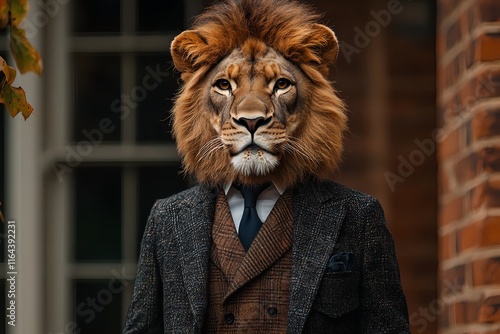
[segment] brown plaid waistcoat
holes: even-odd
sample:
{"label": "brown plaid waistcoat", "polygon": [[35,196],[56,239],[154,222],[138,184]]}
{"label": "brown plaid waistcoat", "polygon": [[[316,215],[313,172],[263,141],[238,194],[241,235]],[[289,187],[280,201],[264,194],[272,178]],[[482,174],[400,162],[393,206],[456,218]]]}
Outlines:
{"label": "brown plaid waistcoat", "polygon": [[209,274],[209,289],[208,308],[205,327],[205,333],[287,333],[287,327],[292,256],[291,248],[292,244],[292,195],[287,191],[280,197],[246,254],[239,240],[225,195],[221,192],[217,199],[214,223],[212,229],[212,236],[213,240]]}

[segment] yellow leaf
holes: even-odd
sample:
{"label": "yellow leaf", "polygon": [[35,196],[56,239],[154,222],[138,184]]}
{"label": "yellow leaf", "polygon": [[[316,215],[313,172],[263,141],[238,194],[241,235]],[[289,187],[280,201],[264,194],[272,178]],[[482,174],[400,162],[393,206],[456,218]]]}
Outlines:
{"label": "yellow leaf", "polygon": [[0,29],[3,29],[7,27],[8,23],[8,11],[7,0],[0,0]]}
{"label": "yellow leaf", "polygon": [[25,120],[30,116],[33,110],[32,106],[27,102],[26,97],[24,90],[20,87],[11,87],[8,83],[4,81],[1,87],[0,94],[0,103],[3,103],[7,109],[10,113],[12,117],[14,117],[21,112]]}
{"label": "yellow leaf", "polygon": [[21,73],[25,73],[31,71],[41,75],[43,69],[43,65],[41,57],[37,50],[33,47],[27,39],[25,35],[25,31],[12,25],[10,33],[11,34],[10,45],[10,49],[17,65]]}
{"label": "yellow leaf", "polygon": [[12,26],[18,27],[19,25],[25,17],[26,16],[29,9],[29,5],[28,0],[10,0],[11,20]]}
{"label": "yellow leaf", "polygon": [[[9,85],[12,84],[16,76],[16,70],[8,65],[5,60],[1,57],[0,58],[0,72],[3,72],[6,81]],[[0,82],[1,84],[2,80],[0,80]]]}

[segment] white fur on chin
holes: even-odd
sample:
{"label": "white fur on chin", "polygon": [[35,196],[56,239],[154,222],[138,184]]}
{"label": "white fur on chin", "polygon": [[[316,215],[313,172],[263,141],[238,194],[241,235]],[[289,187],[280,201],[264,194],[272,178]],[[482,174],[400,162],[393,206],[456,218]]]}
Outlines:
{"label": "white fur on chin", "polygon": [[253,150],[247,150],[231,158],[233,166],[237,172],[246,176],[255,175],[265,175],[271,172],[275,168],[279,165],[279,161],[277,157],[267,152],[260,150],[257,151]]}

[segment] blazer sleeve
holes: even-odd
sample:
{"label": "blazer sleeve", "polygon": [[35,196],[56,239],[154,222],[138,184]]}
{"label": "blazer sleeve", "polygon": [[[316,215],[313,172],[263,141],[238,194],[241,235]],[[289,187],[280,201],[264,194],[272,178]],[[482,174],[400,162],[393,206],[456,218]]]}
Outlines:
{"label": "blazer sleeve", "polygon": [[158,201],[153,207],[146,226],[142,241],[137,274],[131,303],[129,307],[124,334],[150,334],[163,333],[162,300],[162,283],[157,258],[157,248],[158,228],[156,222],[158,207]]}
{"label": "blazer sleeve", "polygon": [[366,334],[383,333],[399,334],[404,333],[410,334],[406,301],[401,286],[398,265],[393,240],[387,227],[382,207],[377,200],[371,199],[364,217],[365,221],[364,250],[362,267],[361,301],[362,314],[361,325],[361,332]]}

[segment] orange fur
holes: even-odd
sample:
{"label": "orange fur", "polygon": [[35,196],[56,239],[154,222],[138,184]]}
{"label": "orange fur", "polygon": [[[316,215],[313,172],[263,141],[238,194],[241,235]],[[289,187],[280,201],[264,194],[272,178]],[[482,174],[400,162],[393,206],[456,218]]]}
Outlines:
{"label": "orange fur", "polygon": [[[320,18],[308,7],[295,1],[275,0],[230,0],[213,6],[197,18],[192,29],[184,32],[173,41],[171,51],[175,66],[182,74],[183,83],[173,109],[173,130],[186,172],[195,174],[201,183],[218,184],[236,181],[247,183],[257,183],[271,181],[284,186],[290,186],[310,175],[325,179],[337,168],[341,158],[346,121],[343,103],[328,82],[328,70],[338,54],[338,45],[334,34],[330,29],[315,22]],[[302,92],[301,110],[288,115],[287,123],[298,125],[288,140],[299,140],[306,155],[282,151],[279,166],[266,175],[239,175],[232,166],[228,150],[214,150],[209,159],[199,160],[199,154],[204,145],[219,135],[212,125],[219,120],[205,92],[212,87],[205,76],[234,50],[239,49],[250,59],[261,57],[269,46],[297,67],[309,79],[301,82]],[[264,69],[266,77],[273,76],[276,69],[271,64]]]}

